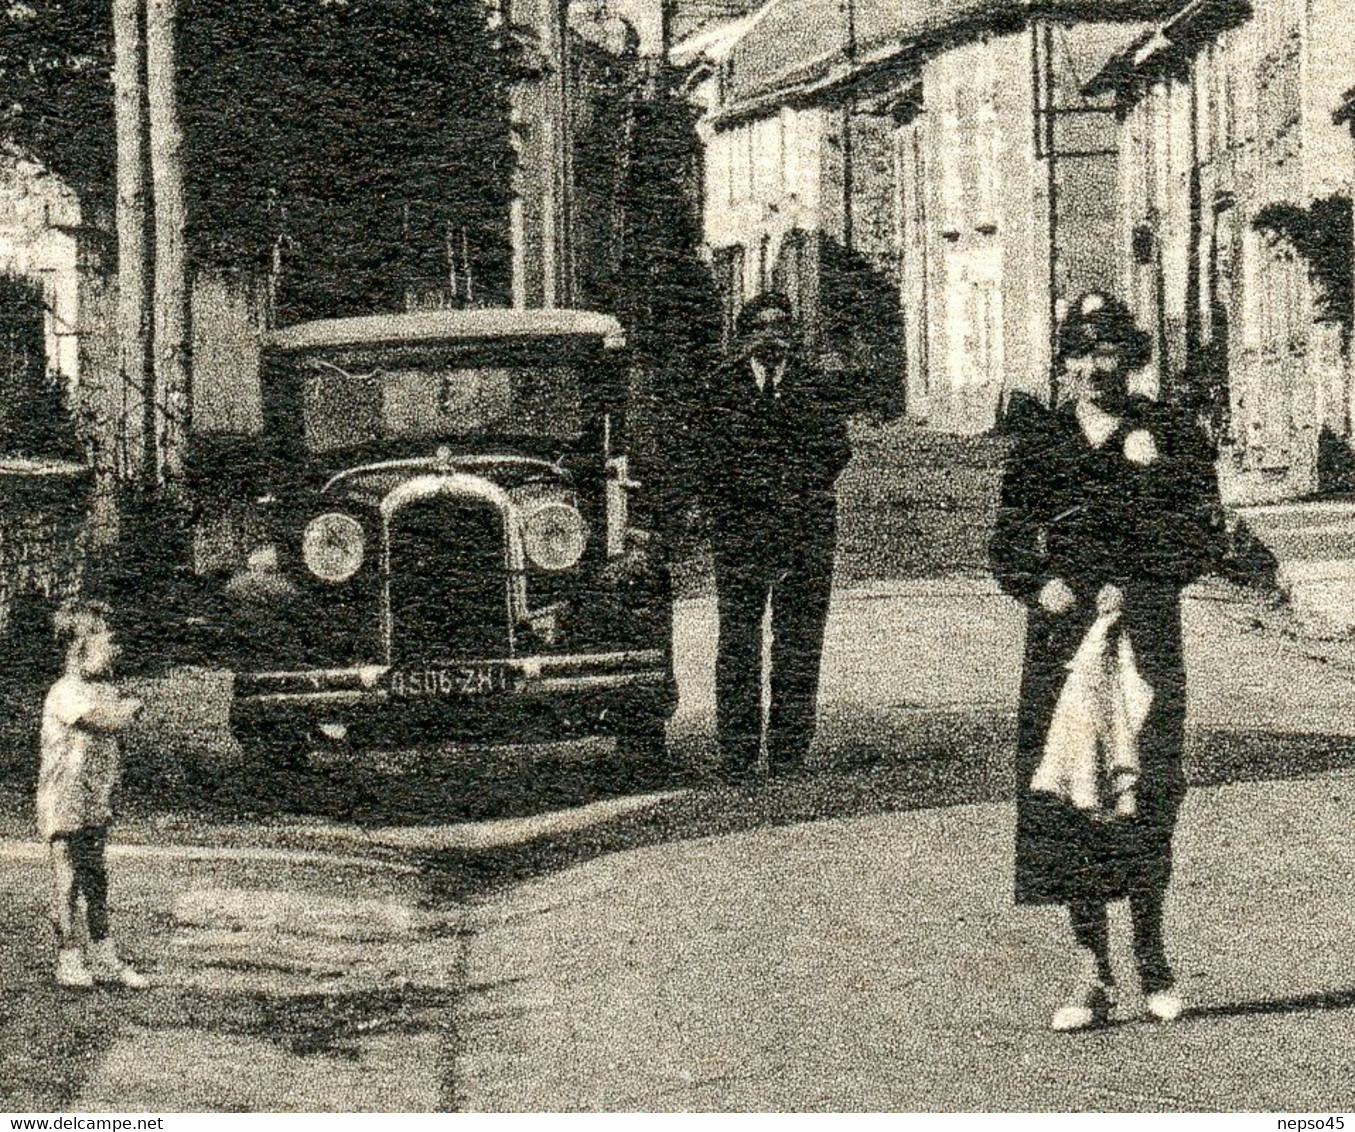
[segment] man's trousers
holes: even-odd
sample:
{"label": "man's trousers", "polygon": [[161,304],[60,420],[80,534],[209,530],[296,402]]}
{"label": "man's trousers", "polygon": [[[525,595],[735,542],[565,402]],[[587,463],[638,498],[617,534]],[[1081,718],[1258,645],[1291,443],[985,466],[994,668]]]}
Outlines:
{"label": "man's trousers", "polygon": [[774,771],[802,765],[813,738],[824,634],[831,594],[836,531],[836,507],[825,507],[760,537],[744,530],[735,537],[715,537],[713,547],[719,626],[716,671],[717,728],[726,769],[736,772],[751,770],[758,759],[762,728],[762,622],[769,600],[771,609],[770,698],[767,738],[769,768]]}

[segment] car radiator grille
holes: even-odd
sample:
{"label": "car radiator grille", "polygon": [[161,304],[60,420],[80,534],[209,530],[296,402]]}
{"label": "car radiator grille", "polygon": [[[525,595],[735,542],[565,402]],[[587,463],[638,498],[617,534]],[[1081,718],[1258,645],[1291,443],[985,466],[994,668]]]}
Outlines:
{"label": "car radiator grille", "polygon": [[390,601],[392,662],[434,663],[468,656],[489,657],[507,656],[510,651],[504,518],[498,507],[473,501],[438,498],[410,503],[392,516],[390,530]]}

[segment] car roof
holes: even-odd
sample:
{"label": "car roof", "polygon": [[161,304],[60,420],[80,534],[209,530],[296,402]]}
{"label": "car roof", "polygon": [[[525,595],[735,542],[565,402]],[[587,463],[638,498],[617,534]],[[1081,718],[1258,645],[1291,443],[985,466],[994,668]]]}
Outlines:
{"label": "car roof", "polygon": [[625,336],[618,321],[613,316],[590,311],[558,309],[471,309],[378,315],[311,321],[271,332],[263,339],[266,350],[288,352],[341,347],[569,338],[600,339],[606,347],[621,346]]}

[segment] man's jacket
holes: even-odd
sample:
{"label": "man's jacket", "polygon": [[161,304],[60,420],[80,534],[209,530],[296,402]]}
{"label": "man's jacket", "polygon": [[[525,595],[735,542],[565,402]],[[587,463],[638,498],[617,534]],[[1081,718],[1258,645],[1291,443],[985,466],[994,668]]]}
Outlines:
{"label": "man's jacket", "polygon": [[777,527],[833,505],[834,484],[851,455],[846,422],[850,406],[842,378],[811,368],[792,357],[775,387],[769,373],[765,388],[760,390],[751,365],[746,359],[730,360],[710,370],[696,418],[692,423],[692,459],[687,462],[695,496],[715,529]]}

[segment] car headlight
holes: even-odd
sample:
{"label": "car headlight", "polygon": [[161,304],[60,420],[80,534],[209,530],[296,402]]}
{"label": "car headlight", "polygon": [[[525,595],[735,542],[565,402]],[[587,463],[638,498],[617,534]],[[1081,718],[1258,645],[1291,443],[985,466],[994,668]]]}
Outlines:
{"label": "car headlight", "polygon": [[302,555],[305,565],[317,578],[330,583],[344,582],[353,576],[362,565],[365,551],[365,536],[362,526],[350,516],[338,513],[326,513],[312,520],[305,528],[302,539]]}
{"label": "car headlight", "polygon": [[523,520],[523,540],[525,553],[537,567],[549,571],[559,571],[571,568],[581,560],[587,541],[587,528],[580,514],[574,507],[562,502],[548,502],[536,506],[528,511]]}

